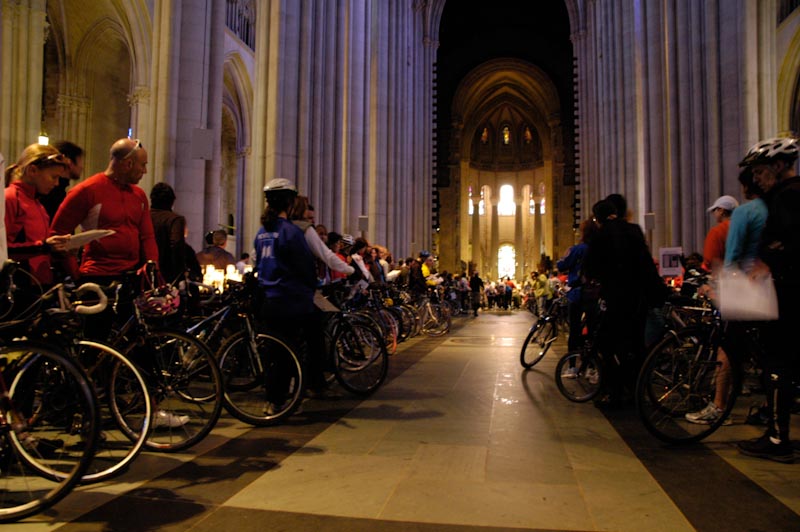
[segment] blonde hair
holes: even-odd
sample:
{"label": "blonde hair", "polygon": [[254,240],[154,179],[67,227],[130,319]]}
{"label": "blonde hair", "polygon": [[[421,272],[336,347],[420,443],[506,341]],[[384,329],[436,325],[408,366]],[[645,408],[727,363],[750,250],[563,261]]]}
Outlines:
{"label": "blonde hair", "polygon": [[17,161],[7,167],[4,174],[6,188],[14,181],[21,179],[31,164],[37,163],[43,167],[58,165],[67,166],[62,162],[44,160],[49,156],[59,155],[60,153],[57,149],[49,145],[41,145],[37,143],[27,146],[21,153]]}

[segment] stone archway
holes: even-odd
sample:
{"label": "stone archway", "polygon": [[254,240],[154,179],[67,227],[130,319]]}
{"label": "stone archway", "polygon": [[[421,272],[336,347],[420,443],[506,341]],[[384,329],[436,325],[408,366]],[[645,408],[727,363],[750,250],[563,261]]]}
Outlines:
{"label": "stone archway", "polygon": [[[497,241],[512,241],[517,252],[517,277],[521,279],[542,253],[552,256],[559,240],[571,243],[571,227],[555,227],[561,197],[571,197],[572,188],[564,195],[563,174],[564,169],[563,130],[560,115],[561,106],[556,88],[551,79],[537,66],[518,59],[498,58],[474,68],[460,83],[453,99],[452,112],[453,131],[450,146],[450,187],[441,191],[441,226],[439,245],[444,260],[453,263],[474,262],[483,273],[497,272]],[[480,216],[475,209],[469,214],[470,192],[492,190],[495,195],[507,184],[514,189],[515,213],[499,212],[497,204],[487,205],[484,220],[475,220],[473,216]]]}

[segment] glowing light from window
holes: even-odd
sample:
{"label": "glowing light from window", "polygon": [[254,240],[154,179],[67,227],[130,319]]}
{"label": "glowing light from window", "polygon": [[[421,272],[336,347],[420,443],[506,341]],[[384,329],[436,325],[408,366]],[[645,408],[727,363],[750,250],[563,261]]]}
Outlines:
{"label": "glowing light from window", "polygon": [[529,201],[529,213],[533,215],[534,213],[535,215],[535,200],[531,197]]}
{"label": "glowing light from window", "polygon": [[514,200],[514,190],[512,185],[503,185],[500,189],[500,200],[498,204],[498,215],[503,216],[510,216],[515,214],[516,208]]}
{"label": "glowing light from window", "polygon": [[514,246],[507,244],[502,246],[498,250],[498,274],[500,278],[506,277],[507,276],[513,279],[515,276],[516,263],[515,250]]}
{"label": "glowing light from window", "polygon": [[502,132],[503,140],[503,144],[505,145],[509,145],[510,143],[510,130],[508,126],[504,126]]}
{"label": "glowing light from window", "polygon": [[468,213],[471,217],[474,213],[474,203],[472,199],[470,198],[468,201]]}
{"label": "glowing light from window", "polygon": [[540,210],[541,214],[545,214],[545,199],[543,198],[540,203]]}
{"label": "glowing light from window", "polygon": [[479,202],[479,216],[481,216],[485,215],[485,203],[483,199],[482,198]]}

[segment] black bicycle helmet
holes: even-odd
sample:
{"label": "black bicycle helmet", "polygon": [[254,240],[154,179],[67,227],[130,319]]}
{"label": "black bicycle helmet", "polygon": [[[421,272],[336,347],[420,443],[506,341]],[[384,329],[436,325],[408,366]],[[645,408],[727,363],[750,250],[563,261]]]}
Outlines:
{"label": "black bicycle helmet", "polygon": [[775,159],[781,159],[792,162],[798,158],[798,152],[797,139],[790,137],[777,137],[760,141],[753,145],[739,164],[740,167],[745,167],[768,163]]}

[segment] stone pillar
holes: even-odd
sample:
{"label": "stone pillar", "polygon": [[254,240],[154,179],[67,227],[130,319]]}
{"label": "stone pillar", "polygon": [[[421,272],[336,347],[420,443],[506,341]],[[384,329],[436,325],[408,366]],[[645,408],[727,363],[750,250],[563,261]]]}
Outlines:
{"label": "stone pillar", "polygon": [[1,38],[0,49],[0,130],[0,152],[4,153],[9,161],[14,161],[25,146],[36,142],[42,123],[42,100],[44,47],[48,26],[45,19],[46,13],[46,0],[2,0],[0,7]]}
{"label": "stone pillar", "polygon": [[489,257],[489,263],[488,267],[493,279],[499,275],[498,266],[499,231],[499,219],[498,206],[494,203],[489,211],[491,218],[491,228],[490,247],[488,255]]}
{"label": "stone pillar", "polygon": [[[482,248],[480,226],[480,219],[478,201],[481,199],[479,194],[473,197],[474,204],[473,209],[473,214],[470,221],[471,223],[471,235],[470,239],[471,245],[471,260],[479,270],[481,274],[485,273],[482,269],[483,265],[482,264]],[[479,186],[476,190],[480,190]]]}
{"label": "stone pillar", "polygon": [[58,119],[60,126],[60,138],[68,139],[82,147],[87,151],[90,149],[87,123],[91,110],[91,104],[88,98],[75,95],[63,94],[59,94],[57,98],[57,105]]}
{"label": "stone pillar", "polygon": [[517,197],[515,216],[514,237],[515,254],[516,266],[515,270],[516,279],[524,279],[524,264],[525,260],[524,255],[524,238],[523,223],[524,211],[527,206]]}
{"label": "stone pillar", "polygon": [[541,197],[534,196],[534,214],[533,218],[534,226],[533,246],[534,252],[534,269],[538,266],[543,250],[543,217],[541,213]]}
{"label": "stone pillar", "polygon": [[253,239],[254,235],[251,236],[246,229],[250,224],[250,220],[246,217],[245,210],[246,197],[243,191],[247,190],[248,173],[250,164],[251,148],[248,145],[237,152],[237,169],[236,190],[238,191],[236,199],[236,218],[234,222],[236,226],[235,239],[236,248],[240,253],[245,252],[250,252],[253,246]]}

